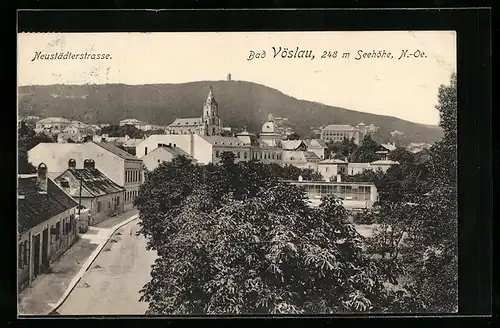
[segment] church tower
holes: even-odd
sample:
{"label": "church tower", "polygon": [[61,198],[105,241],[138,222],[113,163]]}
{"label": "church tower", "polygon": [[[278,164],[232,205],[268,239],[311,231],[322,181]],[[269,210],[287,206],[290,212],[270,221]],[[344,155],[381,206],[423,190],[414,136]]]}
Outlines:
{"label": "church tower", "polygon": [[201,135],[208,136],[220,135],[222,131],[222,123],[220,119],[218,109],[218,105],[215,99],[213,93],[211,86],[207,98],[203,106],[202,123],[202,128]]}

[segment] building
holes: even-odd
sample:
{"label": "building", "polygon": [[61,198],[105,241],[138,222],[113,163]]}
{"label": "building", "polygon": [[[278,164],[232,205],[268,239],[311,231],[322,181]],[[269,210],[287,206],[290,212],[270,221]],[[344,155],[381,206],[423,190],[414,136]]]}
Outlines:
{"label": "building", "polygon": [[198,162],[193,157],[181,149],[177,147],[165,145],[161,145],[163,146],[158,147],[150,152],[146,155],[141,158],[145,166],[148,171],[152,171],[158,167],[161,163],[166,162],[170,162],[176,157],[180,156],[184,156],[189,159],[191,159],[192,164],[196,164]]}
{"label": "building", "polygon": [[124,143],[121,144],[121,147],[125,150],[132,155],[136,156],[136,153],[135,153],[137,145],[138,145],[145,139],[141,138],[137,138],[135,139],[131,138],[127,138]]}
{"label": "building", "polygon": [[37,175],[18,175],[18,218],[17,222],[18,230],[18,286],[19,290],[23,289],[48,268],[50,264],[69,248],[78,239],[77,220],[76,211],[78,203],[47,176],[47,166],[43,163],[39,163]]}
{"label": "building", "polygon": [[353,176],[351,175],[356,175],[361,173],[366,170],[370,170],[371,168],[370,163],[348,163],[348,165],[347,170],[348,170],[347,174]]}
{"label": "building", "polygon": [[325,181],[335,181],[338,175],[347,175],[348,163],[345,161],[337,159],[326,159],[318,162],[318,171],[322,176]]}
{"label": "building", "polygon": [[385,173],[389,168],[395,165],[399,165],[399,162],[389,160],[383,159],[385,160],[378,160],[370,163],[370,168],[375,171],[380,170]]}
{"label": "building", "polygon": [[381,159],[387,159],[388,155],[391,151],[395,150],[396,148],[395,144],[380,144],[375,152],[377,156]]}
{"label": "building", "polygon": [[218,105],[213,94],[211,86],[206,100],[203,106],[202,116],[193,118],[178,118],[171,124],[167,128],[166,134],[196,134],[202,136],[219,136],[223,130],[223,126],[219,114]]}
{"label": "building", "polygon": [[124,211],[125,189],[114,182],[97,169],[93,160],[88,160],[84,161],[84,168],[76,169],[76,160],[70,159],[68,163],[68,169],[56,178],[55,180],[63,190],[80,203],[84,208],[88,209],[88,225],[93,225],[98,223],[109,217],[112,214],[119,214]]}
{"label": "building", "polygon": [[325,159],[326,151],[328,148],[324,140],[318,139],[306,139],[302,141],[305,143],[308,152],[309,151],[314,152],[321,160]]}
{"label": "building", "polygon": [[283,150],[283,156],[282,163],[286,165],[292,165],[304,169],[311,169],[317,172],[318,168],[318,163],[322,160],[313,152],[301,150]]}
{"label": "building", "polygon": [[342,125],[332,124],[325,127],[321,129],[320,138],[325,141],[338,142],[342,142],[345,138],[350,139],[354,139],[354,144],[360,145],[363,139],[367,134],[371,134],[375,133],[379,128],[372,124],[368,126],[361,122],[355,127],[348,125]]}
{"label": "building", "polygon": [[144,180],[143,175],[143,165],[141,160],[112,144],[105,142],[98,143],[94,142],[88,142],[84,143],[40,143],[28,152],[28,159],[33,165],[37,165],[43,162],[47,164],[52,173],[62,173],[67,170],[70,159],[74,159],[76,163],[75,168],[84,168],[84,161],[88,159],[94,160],[96,168],[115,183],[125,188],[124,210],[130,210],[133,206],[133,202],[138,194],[139,187]]}
{"label": "building", "polygon": [[425,143],[410,143],[406,148],[408,151],[415,154],[420,152],[426,149],[430,149],[432,146],[432,145],[424,142]]}
{"label": "building", "polygon": [[61,132],[71,125],[72,121],[61,117],[47,117],[49,118],[42,119],[36,122],[35,132],[39,133],[44,131],[52,133],[57,134]]}
{"label": "building", "polygon": [[281,144],[284,138],[277,130],[277,128],[275,124],[273,116],[270,113],[268,116],[268,121],[263,124],[261,128],[261,131],[259,135],[259,139],[265,142],[268,146],[273,147],[281,147]]}
{"label": "building", "polygon": [[283,149],[279,147],[275,147],[271,146],[262,140],[260,139],[256,139],[251,148],[252,150],[252,159],[264,163],[269,164],[273,163],[283,165]]}
{"label": "building", "polygon": [[320,205],[322,196],[334,195],[342,200],[343,207],[349,210],[353,210],[370,209],[377,200],[378,202],[378,192],[376,186],[370,182],[337,182],[315,181],[288,181],[292,184],[304,188],[305,194],[309,200],[310,206],[315,207]]}
{"label": "building", "polygon": [[120,126],[131,125],[137,128],[140,126],[146,125],[143,122],[138,120],[134,118],[128,118],[130,119],[125,119],[120,121],[119,124]]}

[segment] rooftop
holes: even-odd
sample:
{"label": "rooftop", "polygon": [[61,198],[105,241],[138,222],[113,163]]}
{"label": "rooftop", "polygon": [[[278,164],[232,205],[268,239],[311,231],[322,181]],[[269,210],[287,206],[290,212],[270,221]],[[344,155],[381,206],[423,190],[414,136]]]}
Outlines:
{"label": "rooftop", "polygon": [[349,163],[343,160],[337,159],[326,159],[321,161],[317,164],[347,164]]}
{"label": "rooftop", "polygon": [[395,161],[389,160],[379,160],[375,161],[369,164],[374,165],[396,165],[400,163]]}
{"label": "rooftop", "polygon": [[95,144],[110,152],[123,159],[129,160],[140,161],[138,158],[130,154],[124,150],[119,148],[113,144],[112,143],[102,142],[92,142]]}
{"label": "rooftop", "polygon": [[213,145],[236,146],[244,146],[244,143],[239,139],[235,137],[231,137],[213,136],[202,136],[202,138],[208,142]]}
{"label": "rooftop", "polygon": [[40,194],[41,189],[37,184],[37,175],[34,176],[18,176],[18,195],[24,196],[24,199],[18,199],[18,234],[23,233],[43,222],[78,205],[78,203],[51,180],[47,178],[47,194]]}
{"label": "rooftop", "polygon": [[168,126],[173,127],[179,126],[177,127],[196,126],[201,125],[201,118],[197,117],[195,118],[178,118]]}
{"label": "rooftop", "polygon": [[153,150],[146,155],[141,158],[143,158],[149,156],[154,153],[157,152],[167,152],[173,155],[174,156],[180,156],[180,155],[184,156],[188,158],[192,158],[192,156],[183,150],[178,147],[169,146],[165,146],[163,147],[158,147]]}
{"label": "rooftop", "polygon": [[[71,174],[75,179],[82,182],[82,197],[96,197],[119,192],[124,191],[124,188],[115,183],[105,175],[96,168],[86,168],[82,169],[69,169],[61,175],[54,180],[59,183],[64,178],[63,175],[67,172]],[[70,193],[74,197],[78,197],[80,190]]]}
{"label": "rooftop", "polygon": [[350,125],[340,125],[332,124],[327,126],[322,130],[340,130],[344,131],[346,130],[351,131],[356,129]]}

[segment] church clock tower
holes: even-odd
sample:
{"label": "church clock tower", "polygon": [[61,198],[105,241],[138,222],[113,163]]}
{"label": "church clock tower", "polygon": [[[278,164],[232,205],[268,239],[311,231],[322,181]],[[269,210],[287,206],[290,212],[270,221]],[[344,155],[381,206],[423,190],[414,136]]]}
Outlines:
{"label": "church clock tower", "polygon": [[202,123],[202,128],[201,135],[208,136],[220,135],[222,131],[222,123],[220,119],[218,109],[218,105],[213,95],[212,87],[211,86],[207,98],[203,106]]}

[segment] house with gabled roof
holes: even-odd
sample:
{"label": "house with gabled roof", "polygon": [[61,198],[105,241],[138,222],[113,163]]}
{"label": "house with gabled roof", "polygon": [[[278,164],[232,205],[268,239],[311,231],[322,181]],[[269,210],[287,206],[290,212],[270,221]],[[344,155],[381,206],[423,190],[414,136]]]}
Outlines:
{"label": "house with gabled roof", "polygon": [[47,175],[47,166],[41,162],[35,175],[18,175],[17,197],[18,201],[17,205],[18,211],[17,225],[18,265],[18,289],[21,290],[31,283],[35,278],[41,274],[63,253],[78,239],[77,220],[78,219],[76,211],[78,203],[52,180]]}
{"label": "house with gabled roof", "polygon": [[84,164],[84,168],[76,168],[71,165],[75,162],[70,162],[67,170],[55,178],[55,182],[64,190],[75,199],[79,201],[79,204],[88,210],[88,225],[93,225],[98,223],[107,218],[112,214],[121,214],[124,210],[125,188],[117,184],[105,175],[95,167],[95,163],[91,160],[87,160]]}

